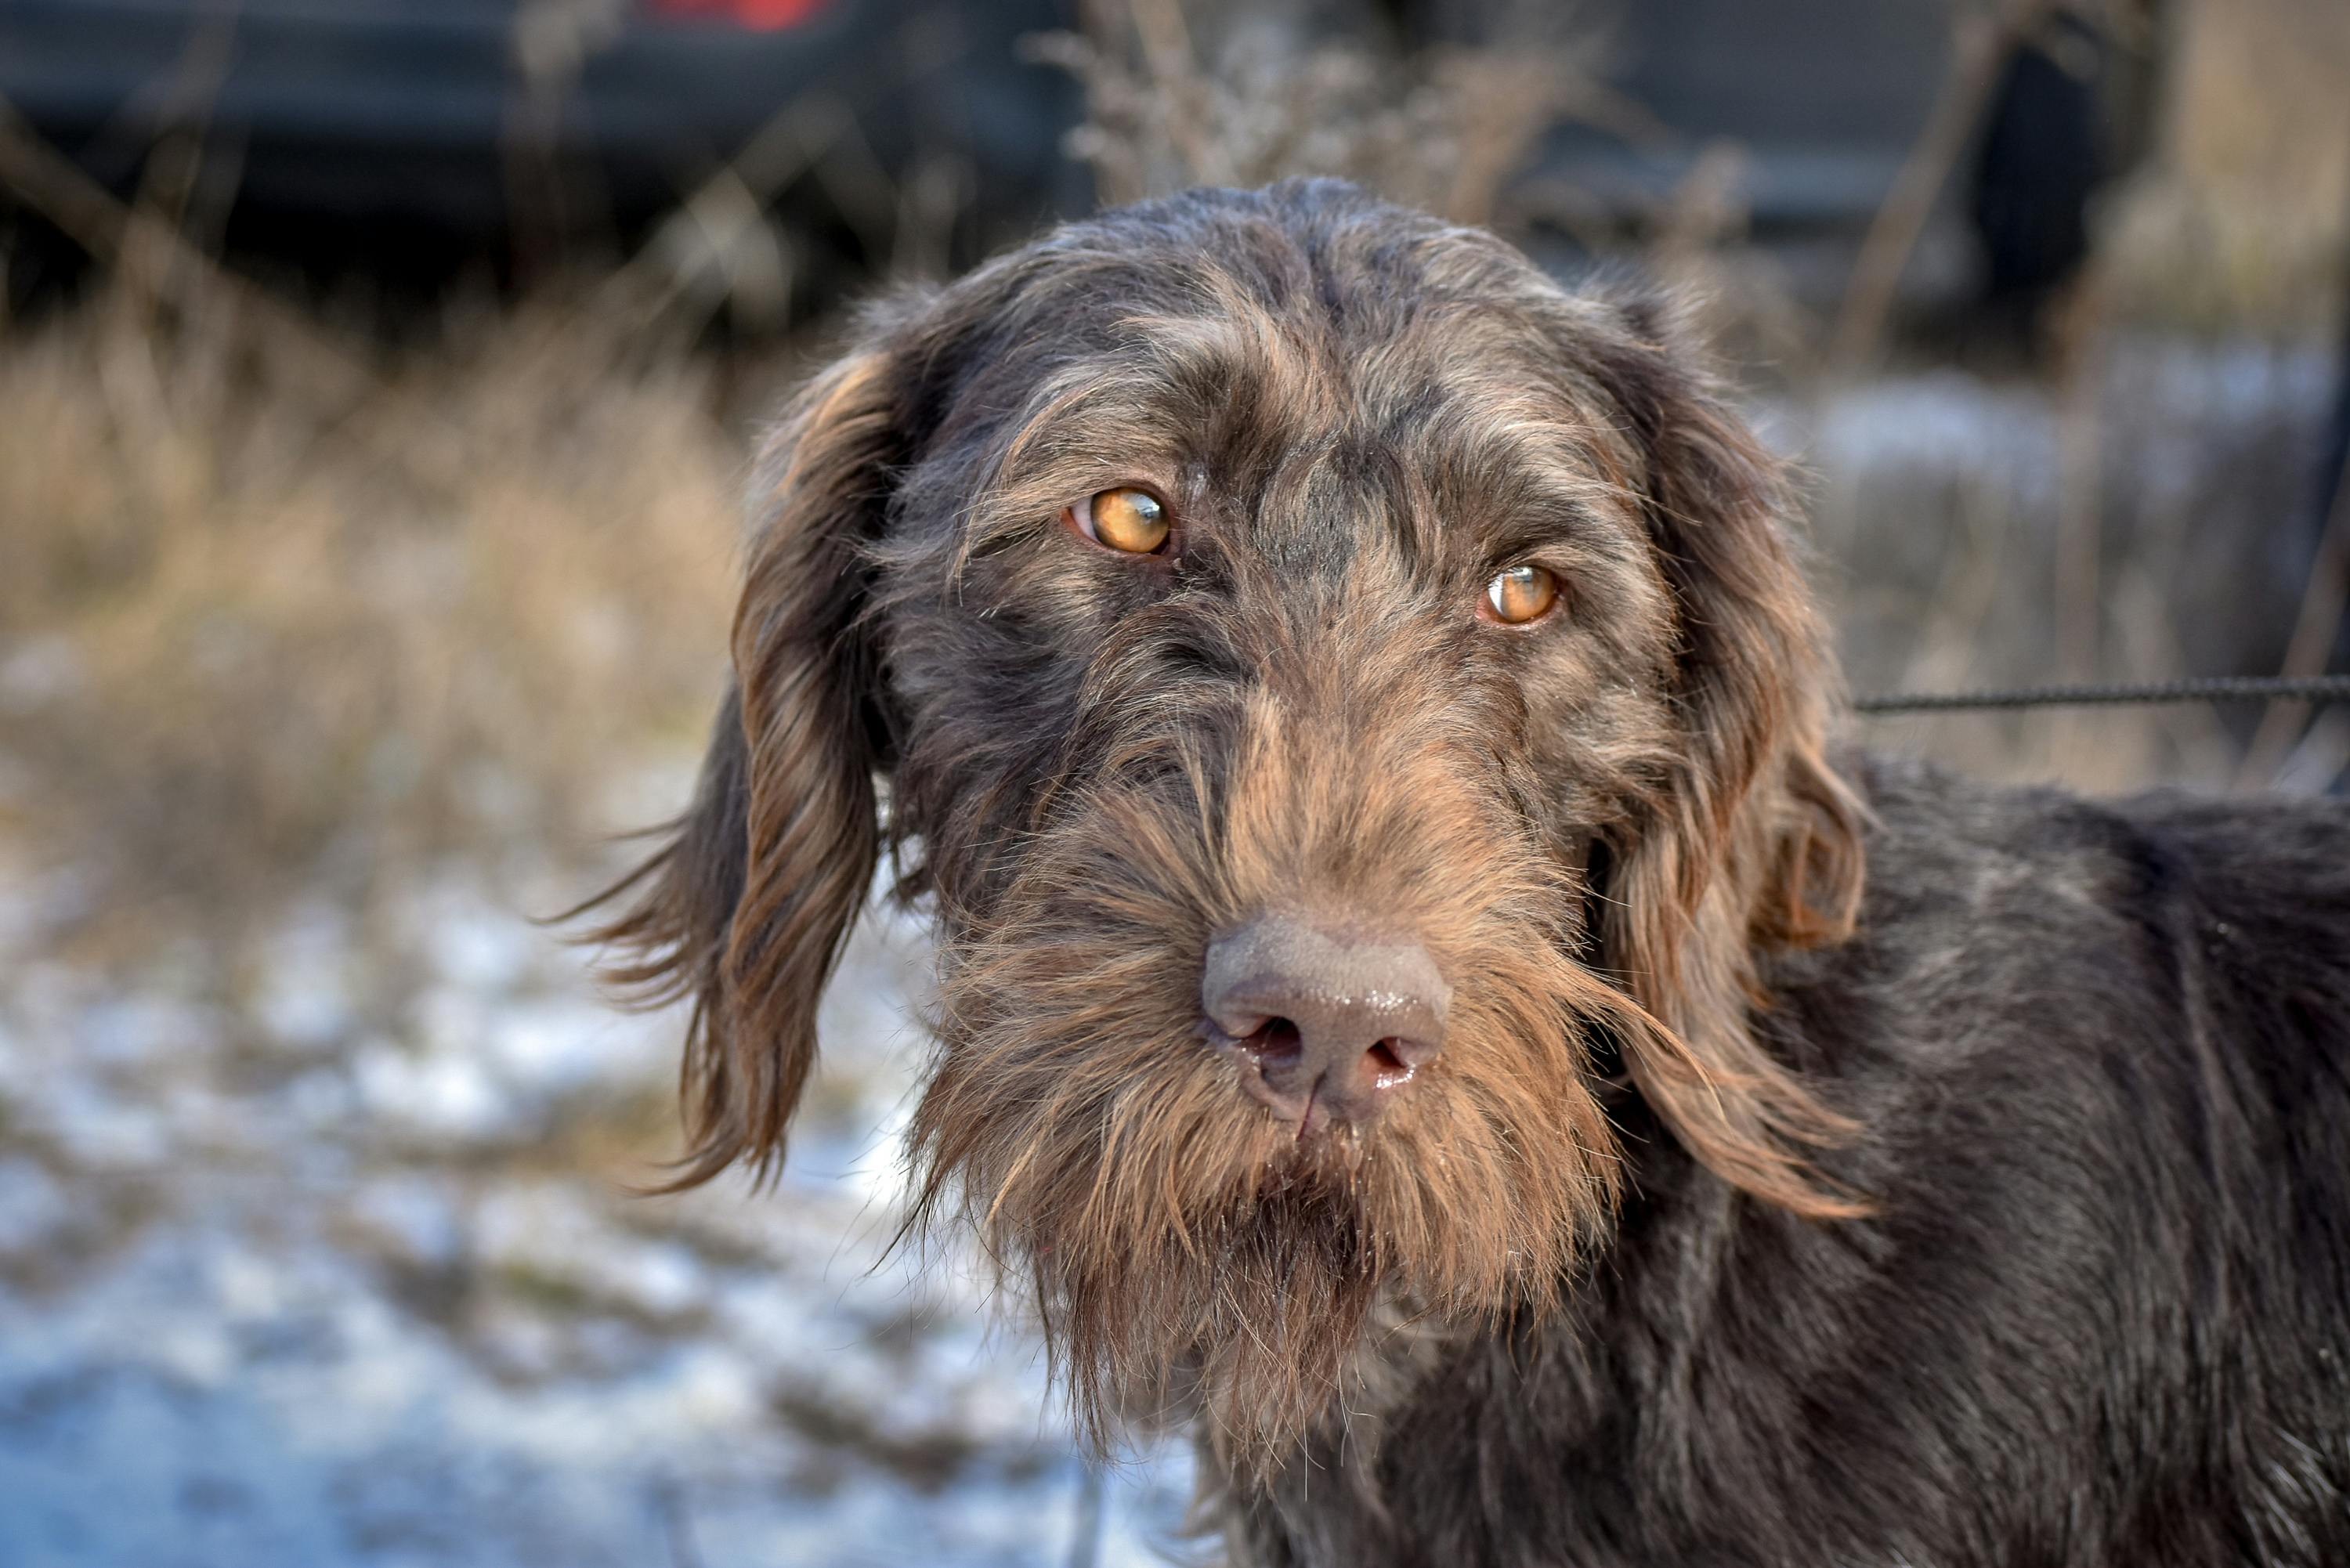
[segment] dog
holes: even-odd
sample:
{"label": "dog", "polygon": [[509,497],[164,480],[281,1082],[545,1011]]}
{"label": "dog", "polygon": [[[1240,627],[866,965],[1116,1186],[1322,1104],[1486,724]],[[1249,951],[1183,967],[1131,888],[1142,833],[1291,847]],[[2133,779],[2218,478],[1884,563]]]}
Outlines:
{"label": "dog", "polygon": [[1239,1563],[2001,1567],[2350,1563],[2350,820],[2341,804],[2159,794],[2114,804],[1976,784],[1837,742],[1838,689],[1794,537],[1789,487],[1665,302],[1624,286],[1569,292],[1500,241],[1317,182],[1184,194],[1072,223],[954,282],[887,298],[793,404],[766,448],[724,701],[694,802],[606,928],[622,981],[691,998],[685,1184],[737,1165],[772,1173],[816,1053],[816,1004],[884,855],[940,936],[934,1054],[910,1131],[919,1226],[967,1222],[1035,1315],[1086,1431],[1181,1424],[1199,1447],[1207,1519]]}

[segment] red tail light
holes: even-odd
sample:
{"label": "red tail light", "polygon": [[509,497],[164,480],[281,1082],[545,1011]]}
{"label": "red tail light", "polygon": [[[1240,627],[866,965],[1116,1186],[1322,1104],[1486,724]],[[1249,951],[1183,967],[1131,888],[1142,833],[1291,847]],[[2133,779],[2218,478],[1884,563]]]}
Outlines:
{"label": "red tail light", "polygon": [[754,31],[779,31],[805,23],[822,8],[827,0],[651,0],[650,8],[655,15],[667,18],[723,22]]}

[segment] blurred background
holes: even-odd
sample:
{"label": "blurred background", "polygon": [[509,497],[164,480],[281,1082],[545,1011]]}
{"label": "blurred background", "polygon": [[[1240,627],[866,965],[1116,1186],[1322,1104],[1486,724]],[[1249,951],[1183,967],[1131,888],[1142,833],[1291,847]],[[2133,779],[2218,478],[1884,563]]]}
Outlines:
{"label": "blurred background", "polygon": [[[1568,5],[1377,0],[0,0],[0,1564],[1086,1564],[1183,1558],[1184,1455],[1145,1448],[1099,1473],[1078,1462],[1036,1352],[961,1260],[888,1251],[926,963],[918,929],[879,916],[858,937],[826,1012],[827,1060],[778,1189],[636,1197],[675,1147],[675,1017],[612,1012],[561,931],[540,925],[626,862],[616,836],[679,809],[722,678],[741,477],[763,416],[830,344],[844,303],[889,279],[945,276],[1064,216],[1184,184],[1330,171],[1510,237],[1563,276],[1635,268],[1693,290],[1763,430],[1806,473],[1818,568],[1856,691],[2339,669],[2350,507],[2339,483],[2350,433],[2350,8],[2334,0],[1664,0]],[[2341,788],[2350,717],[2278,705],[1856,720],[1866,742],[2076,787]]]}

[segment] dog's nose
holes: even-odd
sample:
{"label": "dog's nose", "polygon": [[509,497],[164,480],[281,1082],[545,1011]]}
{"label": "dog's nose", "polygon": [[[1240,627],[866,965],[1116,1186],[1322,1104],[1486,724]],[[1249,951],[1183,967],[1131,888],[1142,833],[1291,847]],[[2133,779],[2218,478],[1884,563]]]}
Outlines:
{"label": "dog's nose", "polygon": [[1245,1089],[1306,1136],[1336,1119],[1363,1124],[1440,1050],[1451,992],[1430,952],[1415,940],[1362,935],[1287,913],[1266,913],[1216,939],[1208,949],[1202,981],[1202,1006],[1218,1044],[1242,1057]]}

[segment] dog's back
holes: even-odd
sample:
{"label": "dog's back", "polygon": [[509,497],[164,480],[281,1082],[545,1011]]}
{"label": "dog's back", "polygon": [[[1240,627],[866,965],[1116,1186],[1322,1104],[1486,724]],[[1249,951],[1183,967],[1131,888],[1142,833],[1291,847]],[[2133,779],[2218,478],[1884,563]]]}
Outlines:
{"label": "dog's back", "polygon": [[2167,794],[2102,805],[2053,792],[1992,789],[1913,766],[1876,763],[1856,769],[1872,807],[1871,885],[1857,938],[1782,963],[1764,1025],[1785,1056],[1835,1085],[1868,1135],[1823,1164],[1879,1205],[1870,1220],[1820,1226],[1709,1182],[1628,1097],[1621,1103],[1633,1189],[1617,1244],[1561,1328],[1429,1353],[1410,1394],[1329,1444],[1240,1523],[1265,1560],[1492,1563],[1991,1565],[2335,1564],[2350,1561],[2350,808],[2345,803]]}

